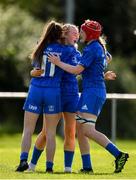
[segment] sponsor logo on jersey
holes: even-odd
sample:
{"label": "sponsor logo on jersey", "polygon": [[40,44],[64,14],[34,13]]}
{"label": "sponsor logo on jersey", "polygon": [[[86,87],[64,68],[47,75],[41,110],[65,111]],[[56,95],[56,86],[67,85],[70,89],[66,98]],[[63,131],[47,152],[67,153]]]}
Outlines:
{"label": "sponsor logo on jersey", "polygon": [[34,105],[29,104],[29,109],[33,110],[37,110],[37,106],[32,106]]}
{"label": "sponsor logo on jersey", "polygon": [[83,111],[84,110],[88,110],[88,108],[86,104],[82,106]]}
{"label": "sponsor logo on jersey", "polygon": [[49,105],[48,108],[49,111],[52,112],[54,111],[54,105]]}
{"label": "sponsor logo on jersey", "polygon": [[63,53],[59,52],[52,51],[52,50],[51,48],[49,52],[49,49],[47,49],[45,53],[44,51],[44,55],[48,55],[49,54],[59,56],[63,55],[61,54]]}

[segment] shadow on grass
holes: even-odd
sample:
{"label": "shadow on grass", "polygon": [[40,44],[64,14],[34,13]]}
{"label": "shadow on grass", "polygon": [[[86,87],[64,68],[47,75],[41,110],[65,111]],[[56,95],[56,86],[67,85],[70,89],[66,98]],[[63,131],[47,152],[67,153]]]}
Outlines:
{"label": "shadow on grass", "polygon": [[115,173],[111,172],[113,173],[94,173],[91,175],[113,175]]}
{"label": "shadow on grass", "polygon": [[78,172],[67,173],[65,172],[55,172],[51,173],[42,171],[37,171],[33,172],[25,172],[28,173],[32,174],[30,173],[43,174],[78,174]]}
{"label": "shadow on grass", "polygon": [[69,173],[63,172],[59,172],[47,173],[43,171],[36,171],[34,172],[25,172],[28,174],[34,173],[39,174],[51,174],[49,175],[53,174],[51,175],[56,174],[65,174],[70,175],[74,174],[79,175],[77,174],[82,175],[89,175],[93,176],[94,175],[99,175],[97,176],[101,175],[99,176],[104,175],[111,175],[115,174],[113,172],[111,173],[87,173],[75,172]]}

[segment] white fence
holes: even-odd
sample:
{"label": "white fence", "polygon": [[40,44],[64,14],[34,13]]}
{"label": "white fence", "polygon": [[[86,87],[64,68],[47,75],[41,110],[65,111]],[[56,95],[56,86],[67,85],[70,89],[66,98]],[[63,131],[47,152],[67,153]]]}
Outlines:
{"label": "white fence", "polygon": [[114,93],[112,94],[107,94],[107,99],[111,99],[112,103],[112,107],[110,108],[112,108],[111,113],[111,139],[115,144],[116,136],[116,130],[117,114],[117,100],[127,100],[125,99],[130,100],[136,100],[136,94],[118,94]]}
{"label": "white fence", "polygon": [[[110,99],[112,103],[111,118],[112,123],[111,124],[111,139],[115,144],[116,136],[116,130],[117,114],[117,101],[120,100],[136,100],[136,94],[118,94],[115,93],[111,94],[107,94],[107,99]],[[27,95],[27,93],[23,92],[0,92],[0,98],[25,98]]]}

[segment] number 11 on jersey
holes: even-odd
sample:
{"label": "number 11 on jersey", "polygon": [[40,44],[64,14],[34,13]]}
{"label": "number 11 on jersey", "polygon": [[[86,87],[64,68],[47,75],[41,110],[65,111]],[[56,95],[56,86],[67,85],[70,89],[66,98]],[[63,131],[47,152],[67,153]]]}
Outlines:
{"label": "number 11 on jersey", "polygon": [[[43,60],[41,68],[44,70],[44,73],[40,75],[42,76],[46,76],[53,77],[55,72],[55,65],[52,63],[48,61],[48,59],[47,55],[43,55]],[[47,67],[49,69],[47,72]],[[47,73],[48,73],[48,74],[47,75]]]}

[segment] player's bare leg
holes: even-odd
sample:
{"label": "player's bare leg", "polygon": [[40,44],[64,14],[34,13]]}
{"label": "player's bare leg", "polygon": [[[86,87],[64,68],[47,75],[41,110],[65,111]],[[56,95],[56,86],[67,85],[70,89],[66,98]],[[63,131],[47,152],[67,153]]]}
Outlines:
{"label": "player's bare leg", "polygon": [[88,137],[85,136],[83,132],[83,128],[82,124],[78,123],[77,124],[77,134],[78,142],[80,150],[82,162],[82,169],[79,171],[86,173],[88,173],[93,172],[91,160],[90,151],[90,145]]}
{"label": "player's bare leg", "polygon": [[20,171],[21,172],[27,169],[28,169],[27,158],[28,160],[28,155],[31,145],[32,136],[35,129],[35,127],[37,120],[39,116],[38,114],[30,112],[25,111],[24,118],[24,126],[22,138],[21,149],[20,163],[16,170],[16,171]]}
{"label": "player's bare leg", "polygon": [[70,172],[68,173],[72,172],[72,167],[71,169],[74,154],[75,144],[76,123],[75,118],[75,113],[64,112],[63,114],[64,120],[64,137],[65,135],[64,140],[64,169],[65,167],[64,171],[66,172]]}
{"label": "player's bare leg", "polygon": [[116,173],[121,172],[129,156],[127,153],[124,153],[119,150],[104,134],[100,132],[95,129],[95,122],[97,118],[95,115],[86,113],[82,113],[82,116],[85,122],[82,124],[83,128],[83,131],[84,135],[98,143],[98,144],[102,146],[116,158],[115,163],[115,170],[114,172]]}
{"label": "player's bare leg", "polygon": [[34,171],[37,163],[45,147],[46,143],[45,127],[45,122],[43,119],[43,124],[42,131],[38,134],[35,144],[33,151],[32,158],[29,164],[29,169],[27,170],[31,171]]}
{"label": "player's bare leg", "polygon": [[46,126],[45,130],[46,134],[46,172],[53,172],[53,162],[55,153],[56,145],[56,128],[60,119],[61,115],[61,113],[57,114],[47,114],[45,115],[44,113],[45,118],[45,122]]}

